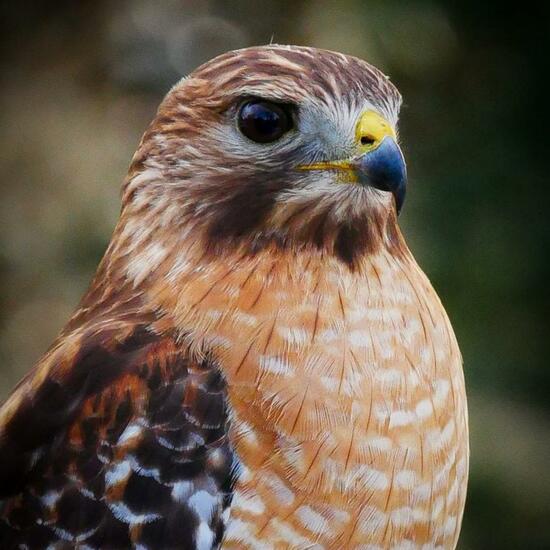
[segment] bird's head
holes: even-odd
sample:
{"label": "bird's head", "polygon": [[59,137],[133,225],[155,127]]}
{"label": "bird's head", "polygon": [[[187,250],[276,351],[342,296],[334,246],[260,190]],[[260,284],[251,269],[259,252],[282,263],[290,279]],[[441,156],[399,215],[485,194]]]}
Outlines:
{"label": "bird's head", "polygon": [[[269,245],[288,247],[314,247],[335,255],[350,265],[360,256],[385,245],[390,247],[400,240],[395,218],[404,200],[406,181],[405,161],[397,143],[396,127],[401,98],[397,90],[381,72],[364,61],[337,53],[309,48],[270,45],[227,53],[203,65],[173,88],[161,105],[157,116],[146,133],[135,156],[125,185],[124,208],[130,212],[155,212],[165,228],[169,224],[200,232],[194,234],[211,250],[232,245],[243,246],[252,252]],[[151,225],[161,224],[151,217]]]}

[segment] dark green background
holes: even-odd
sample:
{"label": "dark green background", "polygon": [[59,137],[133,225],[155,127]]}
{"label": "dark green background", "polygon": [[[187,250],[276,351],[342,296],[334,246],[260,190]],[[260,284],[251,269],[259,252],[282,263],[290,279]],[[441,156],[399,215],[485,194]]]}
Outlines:
{"label": "dark green background", "polygon": [[401,136],[410,171],[409,196],[401,218],[409,244],[445,302],[461,344],[469,393],[472,436],[471,480],[460,549],[549,549],[550,543],[550,370],[547,358],[550,272],[547,161],[549,154],[547,93],[549,9],[521,3],[507,9],[504,4],[475,2],[301,1],[160,1],[58,1],[2,3],[2,45],[0,154],[0,398],[31,367],[69,316],[106,246],[119,209],[118,189],[137,142],[163,95],[177,79],[214,55],[228,49],[272,41],[330,48],[363,57],[389,73],[406,98],[401,120]]}

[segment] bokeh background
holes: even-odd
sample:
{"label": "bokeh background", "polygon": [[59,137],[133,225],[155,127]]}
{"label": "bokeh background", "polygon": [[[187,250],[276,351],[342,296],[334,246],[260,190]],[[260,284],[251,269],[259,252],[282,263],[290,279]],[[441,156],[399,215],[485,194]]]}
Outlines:
{"label": "bokeh background", "polygon": [[546,207],[550,198],[547,87],[550,9],[519,3],[509,7],[476,1],[315,1],[215,0],[21,1],[1,3],[0,241],[0,400],[41,355],[67,319],[87,285],[108,242],[119,208],[119,187],[138,140],[169,87],[197,65],[225,50],[273,41],[334,49],[366,58],[390,75],[405,97],[400,131],[410,170],[409,197],[401,218],[409,244],[445,302],[463,350],[470,405],[472,440],[471,483],[460,546],[462,550],[550,549],[550,367],[548,363],[550,298],[550,226]]}

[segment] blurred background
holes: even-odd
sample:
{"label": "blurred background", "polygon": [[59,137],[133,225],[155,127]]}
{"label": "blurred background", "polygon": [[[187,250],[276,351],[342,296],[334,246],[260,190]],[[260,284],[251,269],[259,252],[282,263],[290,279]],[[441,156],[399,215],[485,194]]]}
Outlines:
{"label": "blurred background", "polygon": [[2,2],[0,170],[0,401],[43,353],[75,307],[107,245],[119,211],[119,186],[141,135],[168,88],[197,65],[226,50],[273,41],[333,49],[365,58],[389,74],[405,96],[400,132],[410,171],[409,196],[401,219],[408,242],[445,303],[462,348],[469,391],[472,440],[471,480],[460,549],[550,549],[550,367],[548,363],[550,296],[550,227],[546,209],[550,194],[547,172],[548,145],[547,64],[550,9],[516,4],[509,8],[476,1],[318,1],[212,0],[32,1]]}

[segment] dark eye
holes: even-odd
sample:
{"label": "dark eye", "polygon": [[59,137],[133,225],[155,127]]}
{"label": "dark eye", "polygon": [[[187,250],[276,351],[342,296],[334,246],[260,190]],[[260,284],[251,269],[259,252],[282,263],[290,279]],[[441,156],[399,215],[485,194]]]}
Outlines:
{"label": "dark eye", "polygon": [[240,131],[248,138],[253,141],[260,143],[267,143],[275,141],[292,128],[292,118],[288,111],[288,107],[262,100],[252,100],[242,105],[238,114],[238,126]]}

